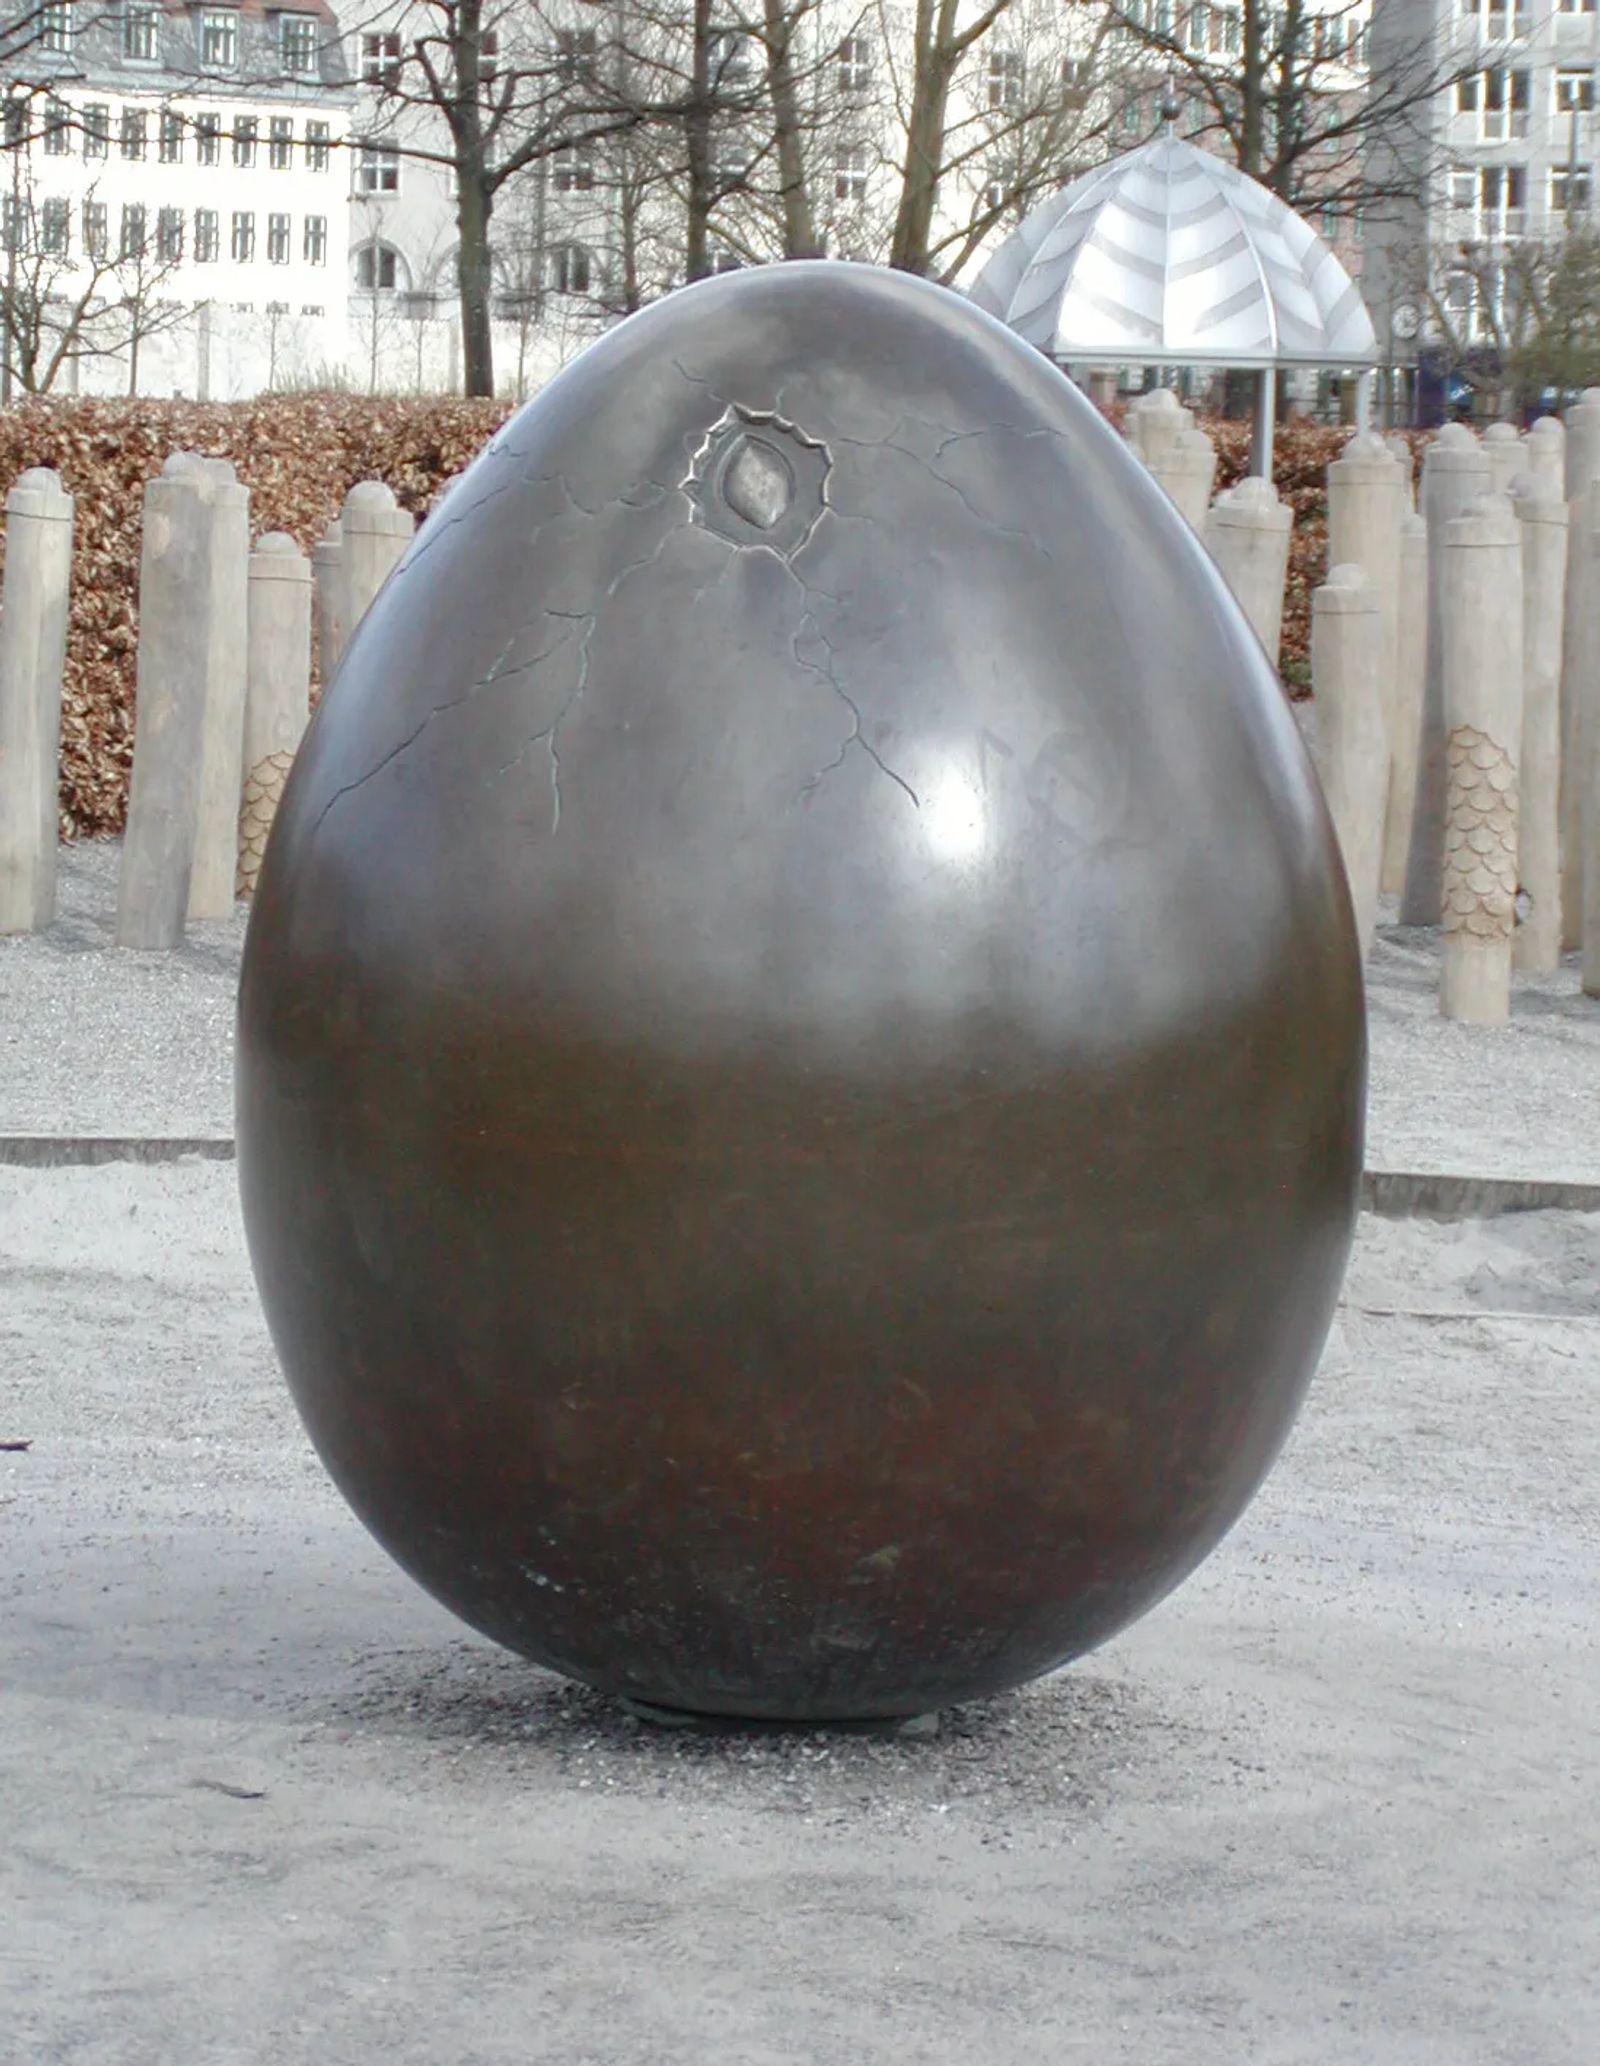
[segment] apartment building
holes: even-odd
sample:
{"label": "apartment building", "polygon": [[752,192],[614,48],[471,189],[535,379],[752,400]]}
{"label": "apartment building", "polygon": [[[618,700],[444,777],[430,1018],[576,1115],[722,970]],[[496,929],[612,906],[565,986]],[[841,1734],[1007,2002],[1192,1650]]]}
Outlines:
{"label": "apartment building", "polygon": [[[343,364],[347,345],[350,90],[336,18],[326,1],[186,0],[27,0],[0,17],[0,67],[6,153],[0,161],[0,238],[15,321],[79,325],[79,348],[70,352],[55,385],[73,391],[128,391],[236,398]],[[107,356],[101,348],[106,335],[126,338],[127,347]]]}
{"label": "apartment building", "polygon": [[[1438,83],[1414,140],[1400,147],[1420,198],[1385,208],[1367,282],[1375,320],[1395,362],[1405,364],[1450,332],[1456,343],[1486,343],[1496,335],[1497,298],[1504,290],[1504,260],[1514,245],[1557,242],[1571,227],[1593,223],[1596,143],[1596,70],[1600,63],[1600,18],[1594,0],[1376,0],[1374,60],[1431,66]],[[1382,177],[1396,163],[1396,140],[1379,138],[1375,176]]]}

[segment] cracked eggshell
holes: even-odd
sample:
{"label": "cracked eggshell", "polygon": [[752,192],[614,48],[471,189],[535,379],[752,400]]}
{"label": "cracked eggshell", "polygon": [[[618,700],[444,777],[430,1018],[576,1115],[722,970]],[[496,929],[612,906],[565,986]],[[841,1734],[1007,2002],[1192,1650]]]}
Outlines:
{"label": "cracked eggshell", "polygon": [[426,526],[354,637],[291,774],[260,879],[240,995],[238,1138],[244,1209],[263,1299],[295,1395],[328,1466],[372,1529],[422,1581],[479,1627],[567,1673],[665,1705],[793,1716],[905,1713],[996,1689],[1086,1649],[1177,1582],[1238,1514],[1284,1435],[1319,1351],[1345,1258],[1359,1173],[1365,1042],[1354,930],[1328,820],[1277,683],[1200,545],[1098,415],[1046,361],[950,292],[861,265],[782,265],[690,288],[609,333],[507,425]]}

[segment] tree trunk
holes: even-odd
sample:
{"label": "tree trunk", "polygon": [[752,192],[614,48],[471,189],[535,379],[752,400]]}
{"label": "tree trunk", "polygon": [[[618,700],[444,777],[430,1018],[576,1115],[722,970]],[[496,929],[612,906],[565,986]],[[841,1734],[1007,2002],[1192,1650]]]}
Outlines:
{"label": "tree trunk", "polygon": [[917,0],[911,103],[907,125],[907,146],[900,199],[889,258],[892,267],[920,274],[927,272],[932,222],[943,166],[947,107],[954,62],[947,27],[953,27],[954,0]]}
{"label": "tree trunk", "polygon": [[773,110],[775,147],[782,215],[784,257],[801,260],[822,255],[806,179],[800,100],[794,70],[793,47],[796,18],[785,11],[784,0],[764,0],[767,49],[768,87]]}
{"label": "tree trunk", "polygon": [[712,0],[693,0],[691,78],[689,100],[685,120],[685,142],[687,166],[687,204],[685,230],[685,279],[691,282],[705,277],[710,273],[709,220],[711,201],[710,137],[711,121],[710,50],[712,31]]}
{"label": "tree trunk", "polygon": [[493,397],[494,379],[491,315],[492,277],[488,236],[493,197],[484,178],[481,155],[476,168],[457,159],[459,254],[459,286],[463,344],[464,392],[469,397]]}
{"label": "tree trunk", "polygon": [[1268,21],[1267,0],[1245,0],[1243,15],[1243,44],[1240,82],[1239,169],[1252,177],[1259,176],[1264,154],[1264,110],[1265,46]]}

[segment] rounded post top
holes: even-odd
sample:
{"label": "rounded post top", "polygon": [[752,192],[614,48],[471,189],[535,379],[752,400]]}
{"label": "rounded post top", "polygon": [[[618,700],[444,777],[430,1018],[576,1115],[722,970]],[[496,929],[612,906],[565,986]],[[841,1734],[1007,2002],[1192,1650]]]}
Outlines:
{"label": "rounded post top", "polygon": [[348,491],[343,504],[345,518],[354,513],[392,512],[397,506],[393,492],[386,483],[376,480],[366,480],[357,483]]}
{"label": "rounded post top", "polygon": [[1249,474],[1218,496],[1213,506],[1214,512],[1228,520],[1255,524],[1263,528],[1286,527],[1293,516],[1289,506],[1279,499],[1272,484],[1262,477]]}
{"label": "rounded post top", "polygon": [[51,468],[37,467],[28,469],[18,476],[8,492],[6,506],[9,513],[61,521],[70,520],[74,507],[73,498],[65,493],[57,473]]}
{"label": "rounded post top", "polygon": [[300,553],[293,537],[280,532],[265,534],[257,540],[249,561],[249,575],[252,580],[274,580],[309,583],[311,576],[310,562]]}
{"label": "rounded post top", "polygon": [[1423,475],[1444,473],[1481,474],[1486,483],[1490,476],[1491,464],[1488,452],[1470,430],[1460,425],[1445,425],[1428,447],[1423,460]]}
{"label": "rounded post top", "polygon": [[1491,491],[1477,496],[1457,515],[1447,520],[1446,531],[1448,543],[1454,547],[1515,547],[1519,540],[1518,525],[1510,497],[1503,493]]}
{"label": "rounded post top", "polygon": [[1312,593],[1313,613],[1332,611],[1340,613],[1379,611],[1380,603],[1376,589],[1365,569],[1355,563],[1343,563],[1331,569],[1324,584]]}
{"label": "rounded post top", "polygon": [[1552,415],[1542,415],[1532,424],[1527,434],[1529,442],[1547,442],[1553,445],[1564,445],[1566,437],[1565,427],[1559,417]]}
{"label": "rounded post top", "polygon": [[1457,422],[1450,422],[1441,427],[1428,448],[1428,456],[1447,451],[1479,451],[1479,441],[1467,425]]}
{"label": "rounded post top", "polygon": [[162,467],[160,478],[195,481],[208,479],[208,462],[202,454],[186,449],[169,455]]}
{"label": "rounded post top", "polygon": [[1514,425],[1504,421],[1496,421],[1487,426],[1484,433],[1485,442],[1497,444],[1515,443],[1520,441],[1520,435]]}
{"label": "rounded post top", "polygon": [[1160,386],[1137,397],[1133,406],[1139,409],[1174,414],[1181,412],[1182,406],[1175,391],[1168,387]]}
{"label": "rounded post top", "polygon": [[1416,510],[1408,508],[1402,512],[1400,528],[1402,550],[1409,544],[1425,552],[1428,538],[1428,527],[1426,519]]}
{"label": "rounded post top", "polygon": [[224,457],[210,456],[203,461],[206,477],[214,483],[224,485],[237,483],[236,471],[232,463]]}
{"label": "rounded post top", "polygon": [[1389,482],[1398,487],[1403,479],[1400,463],[1381,435],[1368,431],[1360,431],[1351,436],[1328,467],[1330,481],[1337,477],[1342,482],[1361,480],[1369,482]]}

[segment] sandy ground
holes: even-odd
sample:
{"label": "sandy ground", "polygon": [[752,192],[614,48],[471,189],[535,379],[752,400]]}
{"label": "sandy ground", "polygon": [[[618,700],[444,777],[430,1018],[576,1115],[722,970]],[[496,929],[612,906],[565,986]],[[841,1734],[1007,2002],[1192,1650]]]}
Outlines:
{"label": "sandy ground", "polygon": [[254,1303],[227,1166],[0,1171],[0,1438],[32,1447],[0,1454],[0,2060],[20,2066],[703,2066],[1040,2066],[1591,2066],[1600,2052],[1596,1772],[1600,1767],[1600,1220],[1549,1213],[1449,1226],[1365,1221],[1337,1331],[1291,1447],[1241,1526],[1182,1592],[1102,1652],[1021,1695],[947,1717],[936,1741],[661,1734],[477,1641],[425,1600],[366,1538],[322,1476],[294,1420]]}
{"label": "sandy ground", "polygon": [[[59,922],[45,935],[0,940],[0,1135],[229,1136],[232,1129],[231,1056],[234,990],[246,919],[192,928],[186,946],[172,956],[121,952],[111,944],[118,848],[112,841],[64,849]],[[1512,1025],[1492,1030],[1446,1023],[1437,1014],[1437,935],[1390,926],[1381,932],[1368,969],[1372,1060],[1367,1164],[1378,1170],[1600,1184],[1600,1001],[1581,996],[1575,956],[1554,977],[1518,982]]]}

